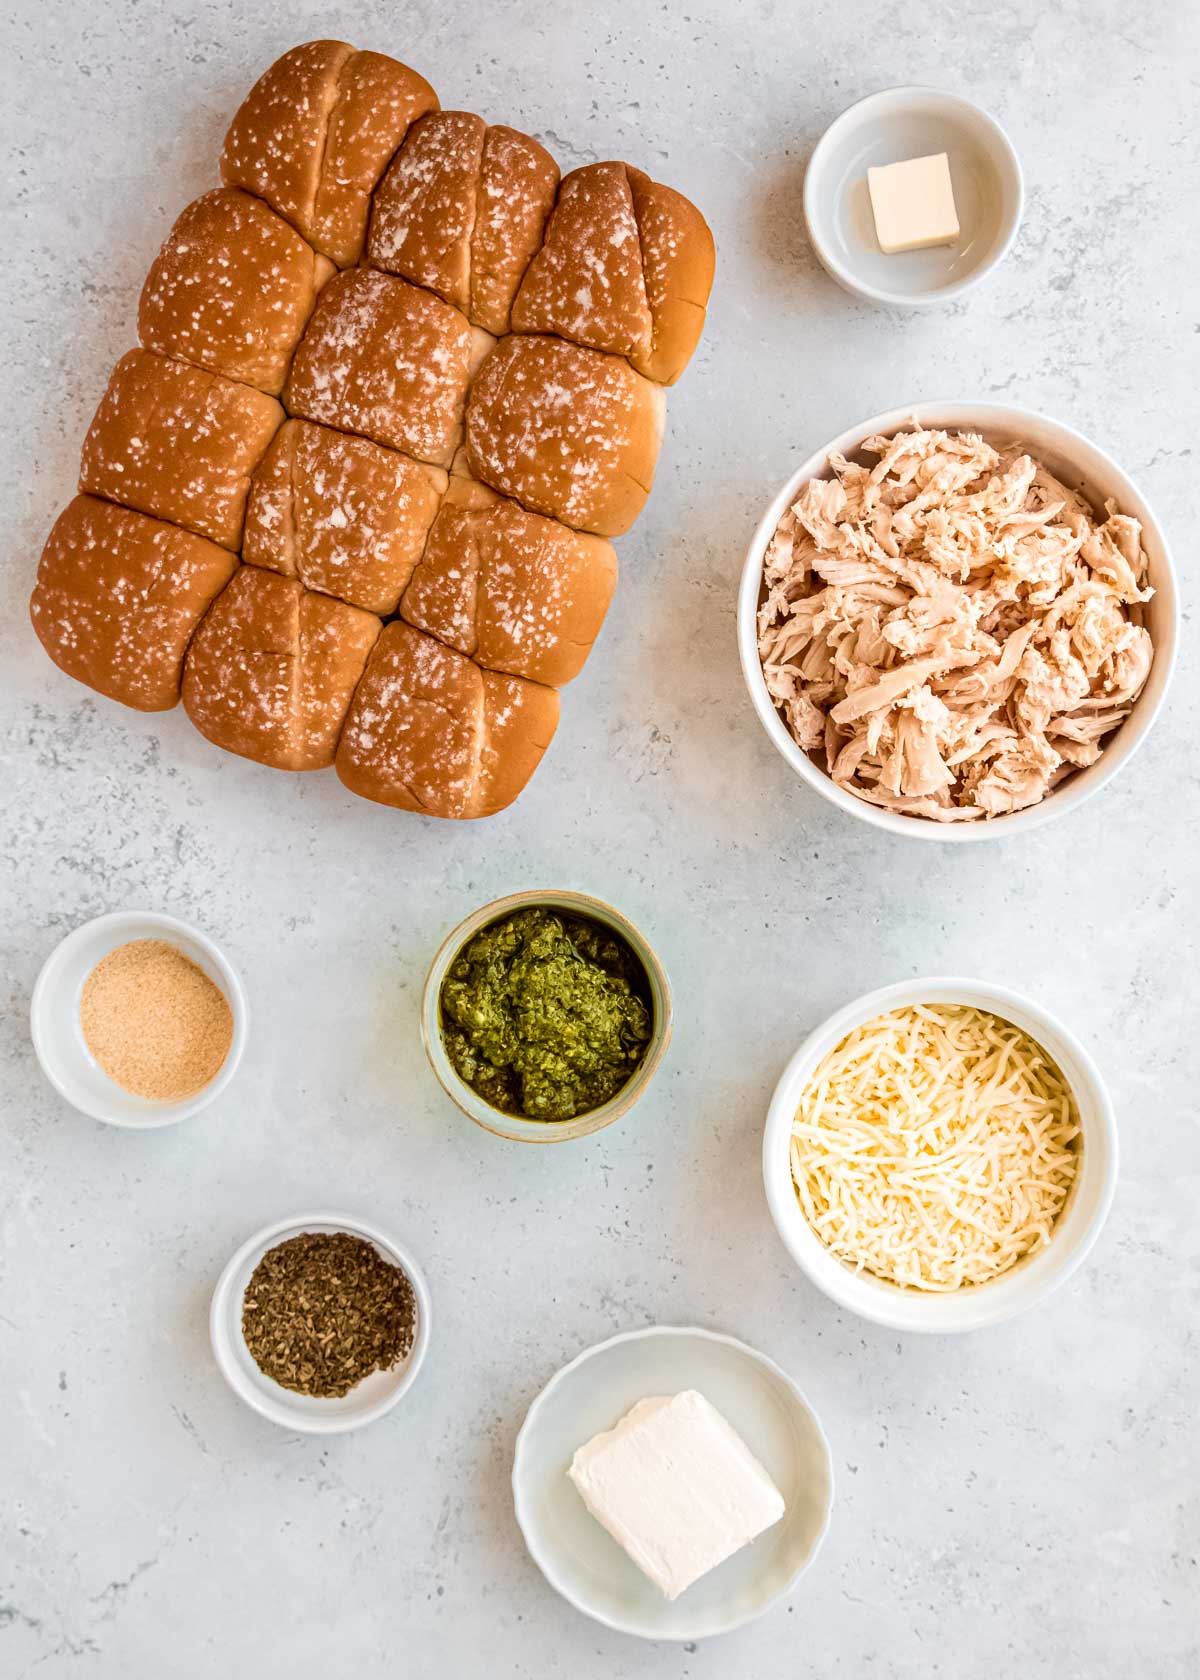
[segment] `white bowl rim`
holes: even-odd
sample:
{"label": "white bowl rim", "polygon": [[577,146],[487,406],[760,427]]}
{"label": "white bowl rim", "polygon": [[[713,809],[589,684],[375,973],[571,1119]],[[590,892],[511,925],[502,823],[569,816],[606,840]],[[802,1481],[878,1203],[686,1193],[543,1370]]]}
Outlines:
{"label": "white bowl rim", "polygon": [[836,1495],[836,1483],[832,1450],[819,1416],[800,1386],[774,1359],[739,1338],[701,1326],[652,1324],[617,1333],[582,1350],[553,1374],[531,1402],[516,1437],[511,1478],[515,1518],[528,1552],[550,1586],[577,1611],[617,1632],[664,1643],[681,1643],[698,1636],[692,1633],[646,1632],[643,1628],[611,1616],[580,1599],[564,1581],[550,1558],[536,1543],[524,1511],[523,1468],[538,1415],[551,1393],[578,1368],[615,1345],[647,1339],[696,1337],[732,1348],[765,1368],[790,1391],[810,1420],[825,1461],[828,1489],[821,1526],[806,1557],[778,1590],[753,1610],[733,1618],[703,1637],[716,1637],[754,1621],[790,1595],[820,1553],[830,1527]]}
{"label": "white bowl rim", "polygon": [[[273,1424],[299,1433],[322,1435],[343,1434],[377,1420],[394,1407],[413,1385],[425,1361],[431,1333],[431,1301],[424,1273],[407,1246],[374,1224],[343,1212],[325,1210],[281,1219],[262,1228],[241,1244],[223,1267],[213,1291],[209,1313],[210,1339],[215,1362],[234,1394],[253,1410]],[[417,1307],[416,1331],[403,1373],[394,1387],[363,1412],[343,1415],[307,1414],[266,1396],[246,1384],[226,1344],[228,1300],[237,1271],[255,1250],[316,1227],[331,1227],[365,1239],[395,1258],[410,1281]]]}
{"label": "white bowl rim", "polygon": [[[209,1105],[229,1085],[242,1059],[249,1030],[249,1010],[243,985],[235,968],[215,941],[200,929],[169,914],[153,910],[135,909],[104,913],[78,924],[53,947],[41,966],[30,999],[30,1030],[36,1057],[48,1082],[73,1109],[103,1123],[129,1130],[153,1130],[180,1123]],[[166,1103],[137,1115],[104,1108],[98,1103],[78,1100],[66,1087],[48,1050],[42,1027],[43,1014],[51,1007],[51,989],[64,960],[90,936],[123,925],[140,924],[146,929],[184,937],[202,949],[218,973],[233,1017],[233,1032],[227,1057],[215,1076],[198,1093],[177,1103]],[[130,932],[130,941],[151,935]]]}
{"label": "white bowl rim", "polygon": [[[1177,660],[1180,616],[1178,575],[1164,528],[1146,496],[1111,455],[1075,428],[1044,413],[1019,406],[952,399],[930,399],[895,407],[849,428],[804,460],[776,492],[753,533],[742,569],[737,602],[737,634],[743,678],[755,710],[772,743],[802,780],[842,811],[877,828],[906,837],[946,844],[969,844],[1027,833],[1072,810],[1103,788],[1142,745],[1163,707]],[[853,454],[870,435],[894,433],[915,419],[925,425],[990,431],[1037,425],[1059,435],[1065,446],[1076,444],[1093,454],[1119,483],[1130,500],[1141,504],[1144,528],[1152,531],[1162,566],[1154,581],[1156,592],[1170,602],[1171,632],[1167,646],[1155,645],[1154,698],[1139,697],[1130,716],[1113,733],[1095,765],[1071,777],[1035,806],[989,819],[946,824],[877,807],[836,785],[828,774],[813,764],[789,733],[766,688],[758,652],[757,615],[765,549],[779,521],[803,483],[825,471],[831,453]],[[1113,757],[1122,735],[1128,743]]]}
{"label": "white bowl rim", "polygon": [[[974,287],[998,266],[1011,251],[1023,220],[1025,205],[1024,175],[1019,157],[1005,129],[989,111],[964,95],[925,84],[914,83],[893,86],[867,94],[844,109],[825,129],[809,157],[802,190],[802,205],[807,234],[820,263],[848,290],[875,303],[906,309],[927,309],[952,301]],[[1016,201],[1005,235],[984,262],[955,280],[921,293],[901,292],[874,286],[846,267],[819,236],[815,207],[814,168],[841,131],[851,126],[869,106],[896,106],[929,96],[973,114],[989,132],[1011,174]]]}
{"label": "white bowl rim", "polygon": [[[917,1334],[958,1334],[995,1325],[1039,1305],[1083,1264],[1097,1240],[1111,1208],[1119,1171],[1119,1142],[1115,1115],[1109,1092],[1089,1051],[1058,1017],[1025,994],[993,981],[935,974],[895,982],[856,997],[819,1023],[791,1056],[772,1091],[763,1136],[762,1167],[765,1196],[774,1225],[792,1260],[814,1286],[840,1307],[888,1329]],[[940,993],[961,994],[957,1001],[1012,1019],[1004,1011],[1013,1010],[1039,1023],[1048,1036],[1062,1039],[1088,1083],[1090,1120],[1108,1161],[1095,1209],[1066,1259],[1056,1259],[1054,1275],[1037,1278],[1054,1245],[1034,1257],[1024,1275],[1039,1281],[1018,1298],[987,1307],[987,1292],[1013,1275],[1009,1272],[966,1293],[949,1295],[902,1290],[874,1278],[868,1292],[858,1275],[831,1255],[808,1225],[795,1197],[786,1142],[800,1089],[823,1055],[856,1026],[893,1010],[935,998]],[[936,1322],[941,1303],[969,1299],[984,1306],[967,1323]],[[888,1292],[918,1312],[928,1309],[928,1322],[922,1323],[887,1311]],[[800,1242],[793,1237],[802,1227],[829,1265],[814,1268]],[[1082,1126],[1086,1123],[1079,1091],[1074,1089]]]}

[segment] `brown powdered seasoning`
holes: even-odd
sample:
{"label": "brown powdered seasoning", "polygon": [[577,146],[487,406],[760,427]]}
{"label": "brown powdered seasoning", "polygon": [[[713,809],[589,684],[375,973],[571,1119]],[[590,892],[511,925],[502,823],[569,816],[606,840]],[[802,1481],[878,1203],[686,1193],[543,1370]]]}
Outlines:
{"label": "brown powdered seasoning", "polygon": [[409,1353],[414,1339],[416,1308],[411,1282],[401,1268],[385,1260],[372,1243],[348,1233],[304,1233],[275,1246],[262,1257],[250,1279],[243,1299],[242,1332],[247,1348],[262,1372],[284,1388],[312,1397],[342,1397],[373,1371],[390,1369]]}
{"label": "brown powdered seasoning", "polygon": [[134,940],[114,949],[95,966],[83,985],[79,1018],[87,1047],[104,1072],[127,1092],[149,1100],[180,1101],[198,1093],[219,1071],[231,1048],[234,1018],[228,1001],[218,986],[176,946],[164,940]]}

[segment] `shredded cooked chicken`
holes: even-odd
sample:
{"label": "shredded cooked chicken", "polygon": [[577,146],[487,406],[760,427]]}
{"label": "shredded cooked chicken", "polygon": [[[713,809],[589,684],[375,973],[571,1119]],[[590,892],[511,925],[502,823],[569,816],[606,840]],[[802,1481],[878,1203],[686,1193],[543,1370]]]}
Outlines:
{"label": "shredded cooked chicken", "polygon": [[1036,804],[1066,776],[1098,759],[1105,738],[1127,716],[1149,673],[1153,651],[1140,608],[1150,597],[1139,523],[1108,503],[1104,520],[1019,446],[996,450],[978,435],[920,429],[867,440],[861,453],[879,458],[869,467],[833,455],[830,478],[807,481],[767,545],[758,632],[765,682],[793,737],[841,786],[875,805],[944,822],[993,817]]}

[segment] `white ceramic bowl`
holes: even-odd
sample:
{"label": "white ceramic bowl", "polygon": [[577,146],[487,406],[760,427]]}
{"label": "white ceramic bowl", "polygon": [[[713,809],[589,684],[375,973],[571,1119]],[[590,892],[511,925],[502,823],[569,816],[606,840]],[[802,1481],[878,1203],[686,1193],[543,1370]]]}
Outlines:
{"label": "white ceramic bowl", "polygon": [[[937,1333],[972,1330],[1000,1322],[1039,1303],[1083,1262],[1099,1233],[1111,1204],[1117,1177],[1118,1149],[1114,1112],[1099,1073],[1087,1051],[1059,1020],[1031,1000],[1004,987],[981,981],[937,977],[904,981],[862,996],[829,1018],[805,1040],[786,1067],[772,1097],[764,1135],[763,1172],[768,1206],[779,1233],[797,1265],[832,1300],[862,1317],[896,1330]],[[1045,1048],[1062,1072],[1075,1095],[1082,1135],[1081,1159],[1074,1184],[1049,1244],[991,1282],[944,1294],[905,1289],[848,1267],[828,1250],[808,1224],[794,1189],[790,1161],[791,1126],[803,1089],[823,1057],[852,1029],[886,1012],[919,1003],[963,1004],[986,1010],[1019,1026]]]}
{"label": "white ceramic bowl", "polygon": [[[443,1089],[463,1112],[491,1134],[513,1141],[543,1144],[575,1140],[592,1135],[622,1117],[641,1099],[665,1055],[672,1034],[672,1003],[670,986],[662,963],[640,930],[618,910],[596,897],[568,890],[534,889],[508,895],[485,905],[457,925],[439,946],[426,979],[422,1001],[421,1032],[429,1063]],[[652,1037],[634,1076],[607,1103],[565,1121],[540,1121],[506,1113],[493,1107],[459,1076],[445,1050],[441,1030],[440,993],[447,971],[465,944],[484,927],[529,906],[556,909],[601,923],[620,935],[641,962],[649,984],[653,1014]]]}
{"label": "white ceramic bowl", "polygon": [[[850,107],[827,129],[809,160],[802,192],[806,228],[816,255],[832,278],[849,291],[879,304],[915,308],[944,303],[962,294],[995,268],[1012,246],[1023,214],[1023,180],[1018,158],[1002,127],[984,111],[966,98],[920,86],[904,86],[876,93]],[[961,235],[953,246],[887,255],[878,246],[867,186],[867,169],[943,152],[947,153]]]}
{"label": "white ceramic bowl", "polygon": [[[516,1518],[530,1553],[552,1587],[579,1611],[619,1631],[659,1640],[697,1640],[730,1630],[756,1617],[788,1593],[815,1556],[827,1530],[833,1497],[833,1470],[827,1441],[814,1412],[795,1383],[771,1360],[738,1340],[697,1327],[651,1327],[621,1334],[586,1350],[558,1372],[532,1404],[517,1438],[512,1479]],[[669,1603],[588,1511],[567,1474],[575,1450],[595,1434],[613,1426],[637,1401],[649,1395],[667,1395],[695,1387],[724,1415],[777,1484],[787,1504],[784,1519]]]}
{"label": "white ceramic bowl", "polygon": [[[124,911],[101,916],[78,927],[58,944],[43,966],[33,989],[30,1014],[33,1045],[45,1075],[61,1096],[81,1112],[108,1124],[140,1129],[163,1127],[192,1116],[212,1102],[230,1082],[242,1057],[248,1029],[248,1010],[240,978],[218,946],[204,934],[171,916],[147,911]],[[196,1094],[177,1102],[146,1099],[124,1090],[102,1070],[87,1047],[79,1019],[83,985],[94,967],[114,949],[132,940],[161,940],[173,944],[217,985],[229,1003],[233,1018],[233,1035],[228,1055],[215,1077]]]}
{"label": "white ceramic bowl", "polygon": [[[392,1237],[366,1222],[337,1213],[321,1212],[288,1219],[262,1229],[242,1245],[226,1265],[215,1288],[210,1309],[210,1335],[217,1364],[235,1394],[260,1415],[279,1426],[299,1432],[325,1435],[346,1432],[376,1420],[394,1407],[415,1382],[428,1350],[431,1322],[430,1297],[424,1277],[412,1254]],[[414,1339],[408,1355],[390,1370],[374,1372],[341,1398],[308,1397],[281,1387],[260,1370],[244,1342],[241,1326],[243,1298],[253,1272],[266,1252],[280,1243],[303,1233],[348,1233],[372,1243],[386,1260],[401,1267],[411,1282],[416,1308]]]}
{"label": "white ceramic bowl", "polygon": [[[1109,455],[1072,428],[1028,409],[975,403],[936,401],[915,403],[878,415],[849,429],[805,460],[776,494],[754,533],[745,559],[738,599],[738,641],[743,674],[753,705],[770,739],[798,776],[825,798],[851,816],[891,833],[949,844],[962,844],[1023,834],[1075,808],[1116,774],[1145,738],[1163,702],[1175,660],[1179,629],[1179,609],[1175,573],[1164,530],[1142,493]],[[1036,806],[998,817],[948,824],[881,809],[841,788],[796,744],[768,693],[758,653],[756,624],[765,551],[782,515],[807,480],[827,475],[829,455],[858,456],[863,441],[876,434],[890,435],[915,420],[926,427],[980,432],[991,443],[1021,442],[1060,478],[1099,510],[1110,497],[1123,512],[1139,519],[1154,596],[1145,608],[1145,621],[1154,641],[1154,661],[1149,678],[1128,719],[1109,737],[1097,762],[1070,777]]]}

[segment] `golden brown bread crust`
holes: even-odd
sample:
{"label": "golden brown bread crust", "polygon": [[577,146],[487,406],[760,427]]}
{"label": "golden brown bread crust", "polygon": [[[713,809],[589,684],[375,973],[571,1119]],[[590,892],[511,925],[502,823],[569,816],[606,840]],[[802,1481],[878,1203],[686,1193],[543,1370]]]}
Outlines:
{"label": "golden brown bread crust", "polygon": [[199,620],[238,566],[235,554],[178,527],[90,496],[79,495],[60,514],[45,545],[30,606],[32,625],[51,659],[70,676],[114,700],[143,711],[166,711],[178,704],[183,658]]}
{"label": "golden brown bread crust", "polygon": [[500,341],[482,365],[472,387],[466,420],[466,453],[472,475],[528,507],[584,531],[607,537],[620,535],[631,526],[642,509],[651,486],[665,419],[662,389],[635,373],[625,360],[550,337],[513,335]]}
{"label": "golden brown bread crust", "polygon": [[710,228],[698,209],[687,198],[629,166],[628,172],[638,224],[647,297],[654,326],[649,352],[633,357],[633,365],[647,377],[671,386],[684,370],[700,339],[715,272],[715,246]]}
{"label": "golden brown bread crust", "polygon": [[413,125],[374,196],[367,246],[369,260],[376,266],[432,290],[445,301],[466,314],[470,301],[471,244],[486,130],[482,117],[462,111],[435,111]]}
{"label": "golden brown bread crust", "polygon": [[702,329],[715,263],[712,235],[699,212],[684,197],[623,163],[607,162],[583,166],[563,179],[542,247],[529,265],[512,309],[512,327],[517,332],[552,333],[589,348],[627,357],[637,371],[659,383],[672,384],[691,357]]}
{"label": "golden brown bread crust", "polygon": [[320,769],[333,763],[337,740],[355,688],[381,627],[377,617],[323,595],[306,591],[299,581],[243,565],[216,599],[192,641],[183,672],[182,697],[188,716],[206,738],[228,751],[275,768],[296,771]]}
{"label": "golden brown bread crust", "polygon": [[539,247],[558,183],[558,168],[548,153],[532,138],[506,126],[488,127],[473,113],[436,111],[414,124],[375,195],[367,247],[373,265],[427,287],[468,315],[472,323],[499,337],[509,329],[511,305],[528,263]]}
{"label": "golden brown bread crust", "polygon": [[285,416],[275,397],[196,367],[141,349],[128,352],[117,365],[87,433],[82,452],[79,489],[178,525],[235,551],[239,547],[251,478]]}
{"label": "golden brown bread crust", "polygon": [[536,769],[558,722],[558,696],[555,690],[515,677],[486,672],[465,657],[399,620],[385,626],[357,689],[338,746],[335,769],[345,785],[359,795],[390,806],[443,818],[468,819],[493,814],[513,801]]}
{"label": "golden brown bread crust", "polygon": [[358,261],[364,241],[371,195],[413,120],[438,106],[437,96],[423,77],[397,61],[335,41],[315,41],[290,50],[264,73],[234,116],[221,155],[221,178],[266,200],[318,249],[342,268]]}
{"label": "golden brown bread crust", "polygon": [[180,214],[146,278],[139,305],[138,328],[142,345],[277,395],[282,389],[293,353],[314,306],[319,289],[332,272],[331,265],[262,200],[230,187],[203,194]]}
{"label": "golden brown bread crust", "polygon": [[430,463],[449,467],[460,439],[468,384],[488,339],[470,326],[464,315],[425,290],[391,276],[361,267],[335,276],[324,289],[295,356],[283,400],[289,413],[361,435]]}
{"label": "golden brown bread crust", "polygon": [[385,617],[393,612],[420,556],[448,477],[443,469],[420,463],[374,442],[295,418],[283,424],[254,477],[247,506],[242,552],[247,563],[302,580],[304,585]]}
{"label": "golden brown bread crust", "polygon": [[649,348],[653,329],[642,270],[640,242],[627,170],[620,162],[590,164],[565,176],[546,230],[544,244],[530,264],[517,295],[512,316],[514,331],[525,333],[552,333],[588,347],[631,358]]}
{"label": "golden brown bread crust", "polygon": [[610,543],[525,509],[474,480],[454,476],[430,531],[424,553],[405,591],[400,608],[403,618],[486,667],[556,687],[571,681],[582,668],[605,618],[617,581],[617,560]]}

